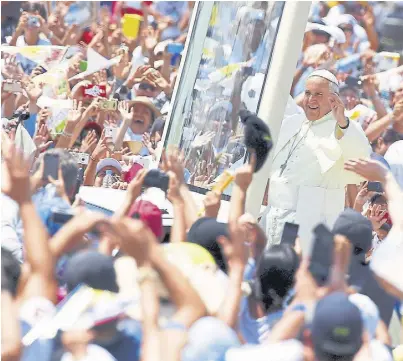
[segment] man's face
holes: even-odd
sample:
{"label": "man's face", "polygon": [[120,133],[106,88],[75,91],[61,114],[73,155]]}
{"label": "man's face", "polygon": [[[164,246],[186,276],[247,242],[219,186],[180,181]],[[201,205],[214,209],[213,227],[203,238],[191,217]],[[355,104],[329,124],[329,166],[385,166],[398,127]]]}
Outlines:
{"label": "man's face", "polygon": [[329,84],[327,80],[320,77],[315,76],[308,79],[306,83],[306,88],[304,97],[303,102],[303,108],[308,119],[308,120],[313,121],[320,119],[331,111],[331,106],[329,100],[330,91]]}
{"label": "man's face", "polygon": [[375,150],[376,152],[377,153],[383,156],[385,155],[391,144],[389,144],[385,143],[382,137],[379,137],[377,141]]}
{"label": "man's face", "polygon": [[142,134],[146,132],[149,128],[151,124],[152,118],[152,113],[151,111],[146,105],[142,104],[135,104],[133,108],[133,116],[131,126],[131,130],[136,134]]}
{"label": "man's face", "polygon": [[359,104],[359,98],[354,90],[350,89],[346,89],[340,93],[340,97],[344,104],[347,110],[351,110],[352,109]]}

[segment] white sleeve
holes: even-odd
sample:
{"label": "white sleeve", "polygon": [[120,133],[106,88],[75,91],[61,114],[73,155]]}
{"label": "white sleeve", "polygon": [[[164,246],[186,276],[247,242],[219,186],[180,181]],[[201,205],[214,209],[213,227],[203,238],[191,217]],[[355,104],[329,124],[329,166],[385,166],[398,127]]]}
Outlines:
{"label": "white sleeve", "polygon": [[303,346],[298,340],[289,340],[273,344],[255,345],[251,346],[245,345],[245,346],[228,350],[225,356],[225,361],[243,361],[247,360],[260,361],[303,361],[304,357]]}
{"label": "white sleeve", "polygon": [[363,157],[364,158],[368,158],[371,153],[371,148],[368,139],[365,134],[361,126],[356,122],[350,120],[349,127],[343,132],[344,136],[338,141],[341,148],[343,157],[345,161],[350,159]]}

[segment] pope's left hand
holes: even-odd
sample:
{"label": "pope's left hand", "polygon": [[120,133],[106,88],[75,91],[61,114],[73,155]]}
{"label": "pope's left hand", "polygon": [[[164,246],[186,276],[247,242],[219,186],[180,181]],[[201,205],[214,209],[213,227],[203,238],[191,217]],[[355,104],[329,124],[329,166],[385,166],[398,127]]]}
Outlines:
{"label": "pope's left hand", "polygon": [[338,95],[333,93],[329,95],[329,101],[332,111],[334,117],[338,124],[342,127],[346,127],[347,126],[347,122],[345,114],[345,107],[342,101]]}

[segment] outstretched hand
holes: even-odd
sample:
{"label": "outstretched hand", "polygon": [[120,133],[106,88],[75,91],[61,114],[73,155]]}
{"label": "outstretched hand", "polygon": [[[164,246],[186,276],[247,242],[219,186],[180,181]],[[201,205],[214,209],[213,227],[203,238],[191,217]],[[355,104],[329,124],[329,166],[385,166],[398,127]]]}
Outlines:
{"label": "outstretched hand", "polygon": [[167,173],[171,170],[176,176],[176,177],[180,184],[184,183],[184,165],[183,167],[184,154],[178,148],[174,147],[170,147],[167,151],[164,150],[162,154],[162,170]]}
{"label": "outstretched hand", "polygon": [[389,170],[383,165],[379,162],[374,160],[361,158],[359,159],[353,159],[345,162],[344,169],[355,173],[361,176],[369,181],[375,181],[384,182],[387,174]]}

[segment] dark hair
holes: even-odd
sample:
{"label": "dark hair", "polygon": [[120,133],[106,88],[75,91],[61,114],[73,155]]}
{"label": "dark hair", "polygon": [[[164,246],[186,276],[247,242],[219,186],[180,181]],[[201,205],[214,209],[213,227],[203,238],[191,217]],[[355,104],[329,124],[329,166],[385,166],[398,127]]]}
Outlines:
{"label": "dark hair", "polygon": [[383,194],[379,193],[375,193],[371,198],[370,201],[369,201],[371,205],[378,204],[382,204],[387,203],[387,199],[386,198]]}
{"label": "dark hair", "polygon": [[67,150],[58,148],[48,150],[40,155],[35,163],[33,167],[33,171],[36,172],[39,168],[45,154],[51,154],[58,155],[62,172],[66,192],[68,196],[72,196],[70,195],[74,193],[77,185],[78,169],[79,169],[75,159]]}
{"label": "dark hair", "polygon": [[403,135],[399,133],[392,129],[389,129],[385,131],[381,136],[385,144],[392,144],[397,141],[402,140],[403,140]]}
{"label": "dark hair", "polygon": [[299,265],[299,259],[294,249],[290,245],[282,244],[272,246],[262,254],[257,267],[256,274],[260,285],[261,293],[261,299],[267,312],[271,306],[277,306],[281,307],[283,300],[294,283],[294,277]]}
{"label": "dark hair", "polygon": [[21,12],[36,13],[37,11],[39,15],[45,19],[43,20],[47,20],[47,12],[45,7],[42,3],[38,2],[33,2],[27,1],[23,3],[21,7]]}
{"label": "dark hair", "polygon": [[14,296],[16,295],[18,284],[20,278],[21,272],[21,265],[11,252],[3,247],[1,247],[1,284],[2,290],[7,290]]}

